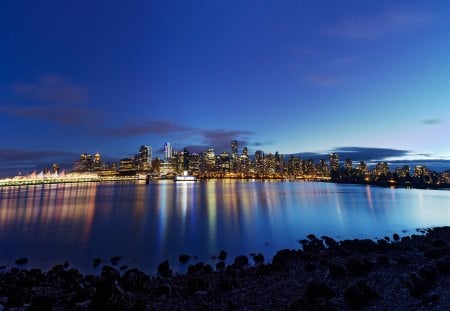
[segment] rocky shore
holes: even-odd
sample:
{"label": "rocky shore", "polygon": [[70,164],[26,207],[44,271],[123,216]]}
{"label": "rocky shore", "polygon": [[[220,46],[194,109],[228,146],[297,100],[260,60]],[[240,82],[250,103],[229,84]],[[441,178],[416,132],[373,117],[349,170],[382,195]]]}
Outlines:
{"label": "rocky shore", "polygon": [[[450,310],[450,226],[419,231],[414,235],[400,238],[397,234],[380,240],[346,240],[338,242],[327,236],[318,238],[311,234],[301,242],[298,250],[280,250],[269,263],[261,254],[244,255],[236,257],[233,264],[226,266],[224,261],[227,256],[225,251],[219,252],[216,267],[201,263],[189,265],[189,256],[181,255],[179,260],[190,266],[186,275],[173,275],[169,262],[159,264],[157,274],[151,277],[136,269],[120,271],[109,265],[103,266],[100,275],[84,275],[67,265],[58,265],[46,272],[36,269],[24,270],[19,268],[5,269],[0,274],[0,309],[13,310],[169,310],[177,309],[252,310],[272,309],[279,310],[350,310],[354,309],[379,310]],[[15,261],[18,267],[28,261],[25,257]],[[93,264],[100,264],[102,260],[96,259]]]}

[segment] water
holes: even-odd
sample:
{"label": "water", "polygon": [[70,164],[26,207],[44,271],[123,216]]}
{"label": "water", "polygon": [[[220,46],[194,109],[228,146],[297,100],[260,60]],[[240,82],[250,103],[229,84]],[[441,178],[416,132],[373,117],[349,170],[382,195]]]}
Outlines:
{"label": "water", "polygon": [[151,274],[155,273],[157,264],[165,259],[169,260],[174,271],[186,272],[186,265],[178,264],[178,255],[185,253],[195,257],[189,263],[201,261],[214,264],[218,261],[210,258],[225,249],[229,254],[228,263],[237,255],[262,252],[269,260],[278,249],[300,247],[298,241],[310,233],[332,236],[337,239],[352,238],[380,238],[395,233],[413,234],[416,228],[450,225],[450,191],[381,188],[370,186],[299,182],[276,182],[225,180],[212,180],[195,183],[175,183],[171,181],[154,182],[149,185],[129,183],[91,183],[6,187],[0,188],[0,265],[14,266],[13,261],[22,256],[29,258],[28,268],[37,267],[46,269],[66,261],[83,272],[98,273],[99,268],[92,268],[92,258],[99,257],[107,260],[113,256],[122,256],[121,264],[139,268]]}

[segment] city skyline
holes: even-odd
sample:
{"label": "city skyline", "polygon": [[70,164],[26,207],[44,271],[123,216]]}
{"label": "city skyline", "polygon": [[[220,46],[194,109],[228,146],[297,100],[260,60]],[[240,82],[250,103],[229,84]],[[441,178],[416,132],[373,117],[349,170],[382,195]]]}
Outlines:
{"label": "city skyline", "polygon": [[0,38],[5,48],[0,51],[3,62],[0,78],[0,122],[3,135],[0,150],[0,176],[53,163],[67,163],[83,152],[100,152],[108,159],[118,159],[129,156],[141,145],[153,146],[153,153],[161,156],[164,143],[168,141],[179,150],[186,148],[196,153],[211,146],[218,152],[229,150],[229,142],[235,139],[248,147],[250,154],[260,149],[283,154],[307,153],[312,156],[333,153],[358,154],[362,160],[414,161],[449,162],[450,148],[443,133],[449,132],[450,92],[445,83],[450,76],[448,53],[450,42],[447,31],[450,27],[450,4],[444,1],[428,2],[412,1],[365,3],[352,1],[311,3],[300,1],[278,3],[270,1],[185,3],[176,1],[168,3],[139,1],[127,6],[113,1],[105,5],[83,1],[75,3],[15,1],[2,5]]}

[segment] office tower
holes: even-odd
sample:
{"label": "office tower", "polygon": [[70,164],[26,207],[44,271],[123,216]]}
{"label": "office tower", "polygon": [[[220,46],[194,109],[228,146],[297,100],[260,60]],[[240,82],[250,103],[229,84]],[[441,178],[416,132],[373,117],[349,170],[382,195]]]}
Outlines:
{"label": "office tower", "polygon": [[231,153],[233,156],[237,156],[238,152],[238,141],[236,140],[232,140],[231,143]]}
{"label": "office tower", "polygon": [[151,166],[151,147],[143,145],[139,147],[139,153],[137,157],[138,166],[139,170],[143,170],[146,171],[150,170]]}
{"label": "office tower", "polygon": [[171,144],[167,142],[167,143],[164,144],[164,161],[167,161],[171,159],[173,154],[173,152]]}

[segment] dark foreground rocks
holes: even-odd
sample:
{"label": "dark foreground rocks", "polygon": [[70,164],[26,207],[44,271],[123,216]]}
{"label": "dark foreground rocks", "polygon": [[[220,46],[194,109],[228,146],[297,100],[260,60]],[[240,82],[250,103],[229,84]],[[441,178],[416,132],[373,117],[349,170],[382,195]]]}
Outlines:
{"label": "dark foreground rocks", "polygon": [[[67,265],[58,265],[46,272],[36,269],[25,270],[17,268],[5,269],[0,273],[0,309],[49,310],[170,310],[174,309],[257,310],[275,309],[280,310],[450,310],[450,227],[429,229],[425,234],[402,237],[395,235],[392,240],[347,240],[338,242],[329,237],[318,238],[312,234],[302,241],[303,250],[280,250],[269,263],[265,263],[262,254],[252,255],[254,264],[245,256],[238,256],[231,265],[225,266],[226,252],[219,254],[216,269],[207,264],[199,263],[189,265],[187,275],[173,275],[169,261],[164,261],[158,266],[156,275],[150,276],[136,269],[118,269],[114,266],[120,261],[120,257],[112,257],[109,265],[103,266],[100,275],[84,275]],[[189,256],[180,256],[180,262],[188,262]],[[27,262],[23,260],[16,263],[20,267]],[[100,264],[102,260],[96,259],[93,263]]]}

